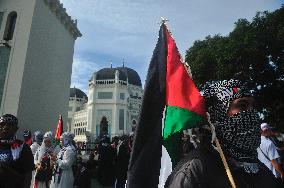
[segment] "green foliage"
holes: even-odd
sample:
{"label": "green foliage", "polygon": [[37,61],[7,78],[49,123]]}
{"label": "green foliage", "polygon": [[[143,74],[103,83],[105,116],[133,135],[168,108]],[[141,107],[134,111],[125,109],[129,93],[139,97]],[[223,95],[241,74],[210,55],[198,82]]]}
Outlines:
{"label": "green foliage", "polygon": [[218,35],[212,36],[208,36],[203,40],[194,42],[194,45],[187,50],[185,59],[191,67],[193,78],[199,87],[202,88],[203,84],[211,81],[235,78],[247,82],[249,86],[252,90],[259,103],[259,107],[265,115],[265,119],[284,133],[284,44],[284,4],[280,9],[270,12],[265,11],[257,13],[251,22],[245,19],[240,19],[235,23],[235,27],[231,33],[227,36],[222,36]]}

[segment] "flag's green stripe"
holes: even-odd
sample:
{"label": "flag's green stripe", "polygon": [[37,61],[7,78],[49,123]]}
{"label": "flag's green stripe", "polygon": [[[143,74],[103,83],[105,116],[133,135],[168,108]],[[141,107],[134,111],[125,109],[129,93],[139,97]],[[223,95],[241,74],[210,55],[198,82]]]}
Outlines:
{"label": "flag's green stripe", "polygon": [[163,144],[165,148],[166,148],[169,155],[171,159],[173,169],[175,167],[178,162],[181,158],[182,154],[182,147],[181,132],[177,132],[179,133],[176,133],[167,138],[168,139],[163,140]]}
{"label": "flag's green stripe", "polygon": [[58,139],[56,139],[55,142],[56,146],[60,144],[60,140]]}
{"label": "flag's green stripe", "polygon": [[174,106],[167,106],[165,118],[163,134],[163,138],[164,140],[171,136],[172,135],[185,129],[196,127],[199,123],[204,121],[204,117],[201,116],[190,110]]}
{"label": "flag's green stripe", "polygon": [[171,158],[172,163],[173,167],[176,165],[181,158],[182,150],[182,145],[181,140],[182,132],[183,130],[195,127],[203,123],[205,123],[205,121],[204,117],[197,114],[189,110],[183,108],[172,106],[168,106],[166,110],[165,120],[163,134],[163,144],[166,148]]}

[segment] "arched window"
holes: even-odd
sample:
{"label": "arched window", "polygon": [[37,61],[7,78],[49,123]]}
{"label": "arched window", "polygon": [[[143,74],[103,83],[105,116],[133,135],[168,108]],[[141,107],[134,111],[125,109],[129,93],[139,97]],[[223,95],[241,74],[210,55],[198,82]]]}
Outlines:
{"label": "arched window", "polygon": [[7,41],[12,40],[13,38],[13,36],[16,24],[17,17],[17,13],[14,11],[12,12],[10,12],[7,18],[6,26],[3,39]]}

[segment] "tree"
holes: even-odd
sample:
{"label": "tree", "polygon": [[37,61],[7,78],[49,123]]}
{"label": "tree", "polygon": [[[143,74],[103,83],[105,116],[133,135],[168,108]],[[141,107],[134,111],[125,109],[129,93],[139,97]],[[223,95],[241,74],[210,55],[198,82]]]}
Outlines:
{"label": "tree", "polygon": [[278,128],[282,132],[284,132],[284,43],[284,4],[282,7],[272,12],[258,12],[250,23],[247,19],[240,19],[235,23],[235,27],[231,33],[227,36],[223,36],[217,35],[213,36],[208,36],[203,40],[199,40],[194,42],[193,46],[186,51],[186,61],[190,65],[193,78],[201,90],[205,83],[216,80],[220,80],[234,78],[247,82],[248,85],[259,103],[259,109],[263,112],[265,120]]}

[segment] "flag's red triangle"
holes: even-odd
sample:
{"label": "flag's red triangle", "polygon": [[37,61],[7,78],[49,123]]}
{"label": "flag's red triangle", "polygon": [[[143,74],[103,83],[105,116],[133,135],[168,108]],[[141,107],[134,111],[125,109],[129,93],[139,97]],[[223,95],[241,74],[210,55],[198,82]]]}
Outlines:
{"label": "flag's red triangle", "polygon": [[166,30],[167,44],[167,61],[166,84],[166,104],[170,106],[175,106],[187,109],[205,117],[206,117],[206,114],[204,106],[204,100],[188,73],[183,63],[175,42],[168,30]]}

